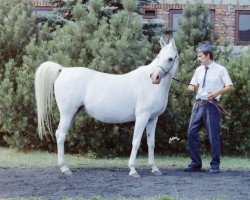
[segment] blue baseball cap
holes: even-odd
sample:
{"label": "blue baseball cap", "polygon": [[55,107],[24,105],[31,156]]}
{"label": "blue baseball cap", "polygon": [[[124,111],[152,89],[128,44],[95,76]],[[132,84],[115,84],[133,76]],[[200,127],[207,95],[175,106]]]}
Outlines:
{"label": "blue baseball cap", "polygon": [[211,52],[212,54],[212,45],[208,44],[203,44],[201,45],[196,49],[197,53],[206,52]]}

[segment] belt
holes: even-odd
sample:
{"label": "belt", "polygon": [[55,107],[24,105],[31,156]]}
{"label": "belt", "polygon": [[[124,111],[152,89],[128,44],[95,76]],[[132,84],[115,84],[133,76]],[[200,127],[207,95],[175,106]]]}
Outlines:
{"label": "belt", "polygon": [[214,102],[219,103],[219,102],[216,98],[215,100],[203,99],[197,99],[196,102],[203,103],[210,102]]}

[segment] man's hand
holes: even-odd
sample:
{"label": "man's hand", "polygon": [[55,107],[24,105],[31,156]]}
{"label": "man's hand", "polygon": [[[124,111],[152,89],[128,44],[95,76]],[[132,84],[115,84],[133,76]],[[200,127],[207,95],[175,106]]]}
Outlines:
{"label": "man's hand", "polygon": [[198,91],[198,86],[197,86],[190,84],[189,83],[188,90],[194,92]]}
{"label": "man's hand", "polygon": [[232,92],[234,88],[232,88],[234,87],[230,85],[228,86],[227,86],[224,88],[216,90],[212,92],[209,92],[209,94],[208,98],[211,100],[215,100],[215,98],[219,95],[224,93],[228,93]]}
{"label": "man's hand", "polygon": [[214,100],[215,100],[217,96],[221,94],[221,90],[217,90],[213,92],[209,92],[208,95],[209,93],[208,99],[213,101]]}

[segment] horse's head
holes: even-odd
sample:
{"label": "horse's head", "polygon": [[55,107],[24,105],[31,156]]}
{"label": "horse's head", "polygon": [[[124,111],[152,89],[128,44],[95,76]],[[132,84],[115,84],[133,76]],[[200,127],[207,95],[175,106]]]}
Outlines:
{"label": "horse's head", "polygon": [[158,84],[160,83],[162,78],[166,77],[167,75],[171,77],[171,79],[174,75],[178,65],[178,54],[176,46],[173,38],[170,38],[167,42],[162,36],[160,39],[161,50],[152,63],[154,67],[152,74],[150,76],[151,79],[153,84]]}

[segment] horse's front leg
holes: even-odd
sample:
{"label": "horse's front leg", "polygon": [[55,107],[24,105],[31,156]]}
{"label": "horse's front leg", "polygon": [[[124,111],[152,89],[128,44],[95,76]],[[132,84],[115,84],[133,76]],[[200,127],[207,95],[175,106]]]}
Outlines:
{"label": "horse's front leg", "polygon": [[135,177],[140,177],[140,176],[137,172],[135,168],[136,158],[137,153],[140,146],[142,135],[146,125],[149,119],[149,116],[144,114],[144,115],[137,116],[136,118],[134,130],[132,145],[132,149],[129,161],[129,165],[128,165],[130,169],[129,175]]}
{"label": "horse's front leg", "polygon": [[147,137],[148,153],[148,162],[152,170],[151,172],[155,175],[163,175],[157,167],[154,160],[154,156],[155,140],[155,132],[156,126],[158,119],[159,118],[155,118],[155,119],[149,121],[146,126]]}

